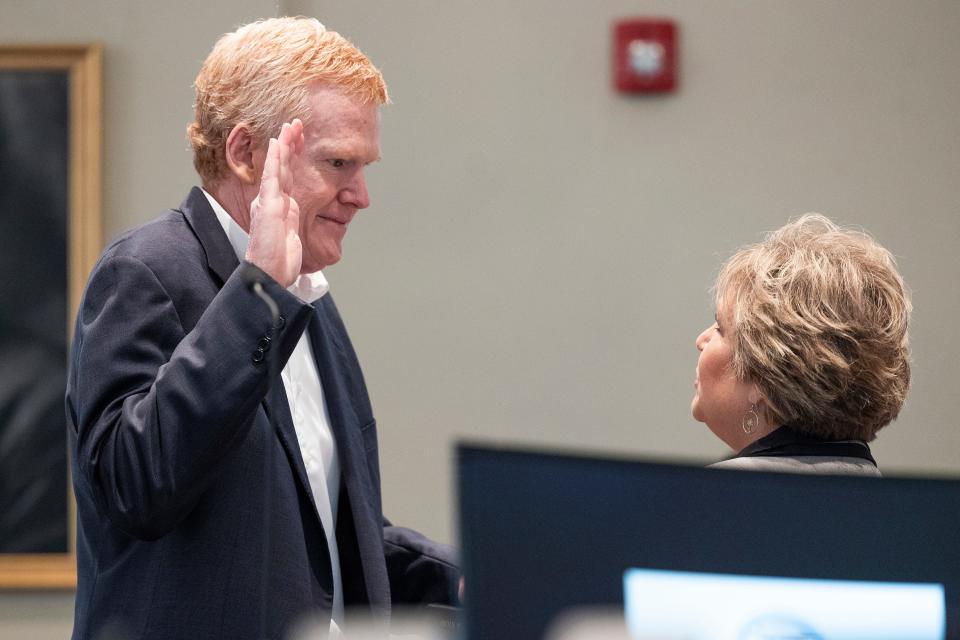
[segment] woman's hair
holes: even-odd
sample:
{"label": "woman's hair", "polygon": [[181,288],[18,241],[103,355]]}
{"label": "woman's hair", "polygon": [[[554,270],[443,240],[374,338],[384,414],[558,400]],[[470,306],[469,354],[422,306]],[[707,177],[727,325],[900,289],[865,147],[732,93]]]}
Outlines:
{"label": "woman's hair", "polygon": [[722,266],[715,288],[718,309],[730,316],[734,334],[733,373],[740,379],[756,383],[765,397],[768,418],[775,424],[788,425],[807,434],[829,439],[874,439],[876,432],[896,418],[906,398],[910,379],[908,328],[912,305],[892,254],[863,232],[841,228],[820,214],[807,214],[770,234],[764,241],[741,249]]}
{"label": "woman's hair", "polygon": [[383,104],[388,102],[386,87],[380,72],[363,53],[336,32],[329,31],[316,19],[284,17],[251,23],[221,37],[205,61],[196,79],[195,121],[189,125],[187,131],[194,153],[194,165],[205,184],[215,184],[226,174],[225,143],[230,131],[241,122],[248,124],[257,143],[265,143],[272,136],[277,136],[283,123],[298,117],[307,124],[310,112],[309,99],[311,89],[317,85],[335,87],[365,103]]}

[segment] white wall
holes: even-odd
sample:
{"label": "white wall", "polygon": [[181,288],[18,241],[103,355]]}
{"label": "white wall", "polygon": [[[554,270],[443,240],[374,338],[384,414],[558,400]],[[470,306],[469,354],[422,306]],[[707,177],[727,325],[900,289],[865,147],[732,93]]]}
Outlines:
{"label": "white wall", "polygon": [[[383,68],[395,103],[384,114],[383,161],[369,175],[375,205],[353,224],[342,263],[329,271],[337,299],[362,359],[380,424],[386,508],[394,518],[451,538],[451,445],[457,438],[480,438],[649,456],[691,456],[706,461],[725,454],[724,446],[689,416],[697,334],[713,320],[709,287],[720,263],[734,249],[810,209],[868,229],[895,253],[914,294],[914,387],[900,420],[881,433],[874,450],[885,471],[960,472],[960,432],[952,420],[959,412],[960,349],[952,325],[959,312],[960,166],[960,5],[954,2],[798,1],[565,3],[542,0],[484,2],[316,2],[316,14],[351,37]],[[681,27],[682,75],[678,94],[651,98],[622,97],[610,89],[609,34],[614,18],[639,14],[672,16]]]}
{"label": "white wall", "polygon": [[[455,539],[452,445],[459,437],[643,455],[716,459],[726,451],[688,412],[696,354],[692,340],[713,316],[708,290],[718,265],[732,250],[804,211],[816,210],[868,229],[898,256],[903,274],[914,291],[914,387],[900,420],[881,433],[874,450],[885,471],[960,472],[960,433],[952,420],[959,412],[960,347],[953,325],[959,315],[960,133],[956,113],[960,92],[960,4],[950,1],[851,0],[836,2],[802,0],[605,2],[366,0],[335,2],[289,0],[279,10],[312,14],[354,40],[385,72],[394,103],[383,112],[383,160],[368,175],[374,204],[352,224],[343,261],[327,274],[362,361],[380,426],[385,508],[393,519],[445,540]],[[275,2],[149,3],[2,0],[0,35],[4,41],[105,41],[105,227],[109,236],[179,202],[194,179],[183,131],[191,115],[191,80],[217,35],[253,17],[276,15]],[[682,70],[680,92],[665,97],[627,98],[612,92],[609,76],[609,34],[614,18],[640,14],[673,17],[681,28]],[[3,596],[0,614],[22,603]]]}

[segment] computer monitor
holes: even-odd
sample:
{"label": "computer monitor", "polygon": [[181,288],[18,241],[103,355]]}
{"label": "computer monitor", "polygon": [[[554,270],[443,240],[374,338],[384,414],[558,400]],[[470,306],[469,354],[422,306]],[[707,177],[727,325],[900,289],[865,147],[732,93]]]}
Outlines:
{"label": "computer monitor", "polygon": [[632,638],[682,638],[686,640],[827,640],[944,640],[945,596],[943,586],[939,584],[793,578],[638,569],[629,569],[624,576],[625,601],[624,606],[625,621]]}
{"label": "computer monitor", "polygon": [[734,471],[576,455],[566,455],[461,444],[457,449],[461,545],[466,584],[464,624],[467,639],[541,638],[555,617],[574,607],[624,604],[624,575],[630,568],[751,576],[943,585],[946,638],[960,638],[960,480],[924,478],[875,478]]}

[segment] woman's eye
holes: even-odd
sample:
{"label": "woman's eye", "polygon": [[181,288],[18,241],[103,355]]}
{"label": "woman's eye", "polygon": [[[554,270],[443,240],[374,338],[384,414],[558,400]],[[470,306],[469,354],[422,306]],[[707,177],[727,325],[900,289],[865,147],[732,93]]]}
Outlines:
{"label": "woman's eye", "polygon": [[341,168],[347,163],[342,159],[333,159],[329,161],[332,167],[337,168]]}

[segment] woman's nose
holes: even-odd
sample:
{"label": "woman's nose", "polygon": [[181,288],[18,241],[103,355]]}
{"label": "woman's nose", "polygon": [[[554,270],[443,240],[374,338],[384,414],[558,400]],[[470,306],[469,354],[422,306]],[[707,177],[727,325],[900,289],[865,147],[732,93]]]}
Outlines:
{"label": "woman's nose", "polygon": [[709,340],[710,333],[711,333],[715,325],[711,325],[711,326],[704,330],[697,338],[695,342],[696,346],[699,351],[702,351]]}

